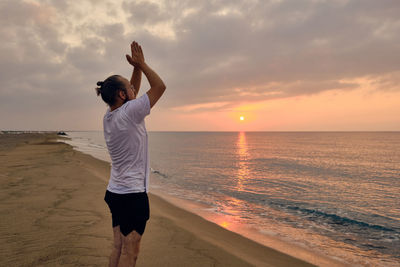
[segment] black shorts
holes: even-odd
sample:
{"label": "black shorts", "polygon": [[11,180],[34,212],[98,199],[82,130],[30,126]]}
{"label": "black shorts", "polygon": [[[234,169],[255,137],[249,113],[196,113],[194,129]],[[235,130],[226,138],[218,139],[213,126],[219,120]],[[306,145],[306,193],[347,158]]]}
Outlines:
{"label": "black shorts", "polygon": [[112,227],[120,226],[120,231],[125,237],[134,230],[141,235],[143,235],[146,225],[146,223],[149,218],[150,213],[148,196],[146,192],[136,193],[123,194],[119,194],[113,193],[107,190],[104,199],[108,205],[112,216]]}

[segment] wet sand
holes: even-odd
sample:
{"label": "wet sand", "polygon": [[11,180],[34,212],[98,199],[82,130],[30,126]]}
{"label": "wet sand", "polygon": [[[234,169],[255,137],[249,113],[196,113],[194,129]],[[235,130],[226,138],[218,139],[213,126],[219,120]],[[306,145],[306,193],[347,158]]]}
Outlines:
{"label": "wet sand", "polygon": [[[111,218],[108,208],[103,200],[109,173],[109,164],[74,150],[69,145],[56,141],[56,134],[0,134],[0,210],[1,214],[0,227],[1,238],[0,257],[0,266],[53,266],[57,265],[78,266],[106,266],[112,246],[112,237]],[[141,249],[137,266],[312,266],[312,265],[267,247],[227,230],[196,215],[171,204],[158,196],[149,193],[151,210],[151,216],[142,239]]]}

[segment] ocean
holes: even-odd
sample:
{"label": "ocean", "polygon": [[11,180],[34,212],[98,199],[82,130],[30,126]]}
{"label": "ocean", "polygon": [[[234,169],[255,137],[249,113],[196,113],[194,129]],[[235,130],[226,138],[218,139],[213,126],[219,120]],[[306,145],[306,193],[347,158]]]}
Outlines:
{"label": "ocean", "polygon": [[[148,132],[151,171],[150,191],[170,196],[177,203],[191,203],[187,208],[209,220],[258,242],[292,255],[295,247],[352,265],[369,266],[400,266],[400,132]],[[96,132],[67,132],[71,140],[67,142],[79,150],[106,161],[110,162],[102,131]],[[303,258],[311,257],[304,253]],[[296,252],[294,256],[302,254]]]}

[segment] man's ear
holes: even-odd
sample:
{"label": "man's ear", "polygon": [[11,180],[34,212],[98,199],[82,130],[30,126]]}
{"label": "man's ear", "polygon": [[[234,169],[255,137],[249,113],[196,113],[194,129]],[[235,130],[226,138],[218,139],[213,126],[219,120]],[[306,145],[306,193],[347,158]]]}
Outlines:
{"label": "man's ear", "polygon": [[118,94],[121,99],[124,100],[128,97],[127,96],[123,90],[119,90]]}

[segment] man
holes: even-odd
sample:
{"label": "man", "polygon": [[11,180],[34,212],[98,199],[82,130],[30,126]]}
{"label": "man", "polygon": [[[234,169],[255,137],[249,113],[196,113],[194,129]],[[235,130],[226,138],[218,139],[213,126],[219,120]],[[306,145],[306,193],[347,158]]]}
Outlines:
{"label": "man", "polygon": [[[147,194],[149,183],[149,171],[148,140],[144,119],[167,88],[161,79],[145,62],[142,47],[135,42],[131,43],[131,55],[126,55],[127,60],[134,68],[132,76],[130,81],[119,75],[110,76],[103,82],[98,82],[97,95],[101,95],[102,99],[110,106],[103,118],[104,136],[112,162],[110,178],[104,198],[111,211],[114,240],[113,250],[110,257],[109,266],[135,266],[139,251],[140,241],[145,229],[146,223],[149,218],[149,203]],[[151,87],[146,93],[137,98],[141,81],[141,72],[143,72],[148,80]]]}

